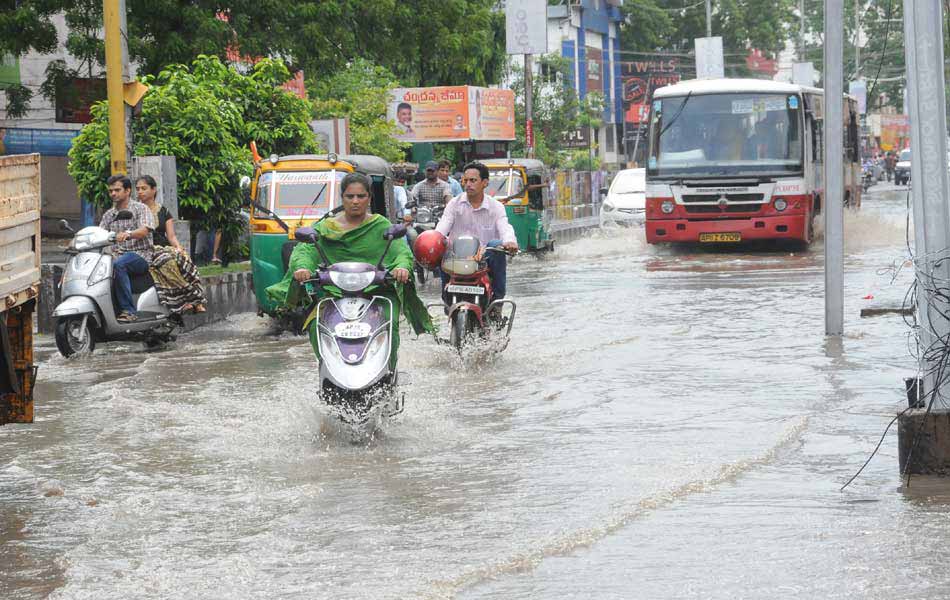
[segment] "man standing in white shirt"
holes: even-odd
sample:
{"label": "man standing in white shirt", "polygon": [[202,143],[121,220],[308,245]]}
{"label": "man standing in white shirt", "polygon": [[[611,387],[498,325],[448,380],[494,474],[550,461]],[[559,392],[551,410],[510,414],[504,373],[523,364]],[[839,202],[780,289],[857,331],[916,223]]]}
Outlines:
{"label": "man standing in white shirt", "polygon": [[[448,202],[436,229],[448,238],[450,243],[461,236],[468,235],[476,237],[484,247],[495,247],[500,246],[511,252],[518,251],[518,245],[514,231],[507,218],[505,207],[502,203],[484,193],[489,183],[489,170],[483,163],[473,162],[464,166],[461,183],[465,192]],[[493,289],[497,299],[504,298],[506,290],[506,273],[507,255],[497,252],[486,252],[485,257],[491,276]],[[448,280],[448,276],[443,272],[443,286]]]}

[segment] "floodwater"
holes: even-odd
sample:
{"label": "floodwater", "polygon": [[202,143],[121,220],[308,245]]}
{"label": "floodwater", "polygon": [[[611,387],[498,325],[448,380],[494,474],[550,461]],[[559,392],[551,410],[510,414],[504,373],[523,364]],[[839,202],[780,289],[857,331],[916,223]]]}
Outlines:
{"label": "floodwater", "polygon": [[914,374],[907,327],[897,315],[860,319],[861,307],[900,305],[913,274],[905,267],[906,192],[873,189],[860,213],[846,217],[845,336],[825,339],[821,242],[804,252],[675,250],[648,247],[637,230],[605,233],[562,246],[547,260],[520,258],[511,265],[509,289],[519,305],[512,343],[495,361],[467,367],[429,339],[404,339],[400,368],[412,375],[404,413],[391,421],[368,443],[351,443],[314,402],[316,380],[310,348],[303,338],[271,335],[264,321],[248,314],[185,336],[169,351],[148,354],[135,345],[100,347],[92,357],[66,362],[43,337],[36,424],[0,428],[0,598],[59,598],[922,598],[950,597],[950,577],[942,552],[950,542],[950,496],[942,485],[921,481],[901,490],[894,428],[864,473],[845,491],[839,489],[865,461],[895,413],[906,405],[901,378]]}

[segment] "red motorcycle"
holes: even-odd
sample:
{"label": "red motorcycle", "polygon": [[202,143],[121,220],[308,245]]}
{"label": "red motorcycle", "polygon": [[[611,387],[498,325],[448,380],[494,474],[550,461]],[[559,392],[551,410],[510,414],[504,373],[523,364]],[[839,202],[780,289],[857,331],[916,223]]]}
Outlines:
{"label": "red motorcycle", "polygon": [[420,234],[414,248],[417,260],[423,264],[437,264],[441,258],[441,270],[450,276],[442,292],[443,303],[428,304],[428,308],[441,307],[449,319],[450,333],[448,340],[439,340],[449,343],[458,351],[478,340],[487,338],[494,332],[503,332],[506,344],[512,328],[516,311],[516,303],[509,299],[495,299],[488,267],[484,260],[486,252],[499,252],[510,254],[502,248],[488,247],[481,250],[479,240],[472,236],[460,236],[449,247],[442,235],[436,231]]}

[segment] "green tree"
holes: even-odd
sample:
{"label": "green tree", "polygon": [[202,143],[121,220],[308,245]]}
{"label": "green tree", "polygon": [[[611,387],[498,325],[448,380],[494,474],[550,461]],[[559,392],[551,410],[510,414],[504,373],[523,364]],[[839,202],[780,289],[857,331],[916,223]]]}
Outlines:
{"label": "green tree", "polygon": [[[550,166],[555,167],[565,164],[569,159],[569,152],[561,148],[560,141],[579,127],[578,116],[579,103],[573,87],[567,84],[571,66],[568,59],[553,54],[537,57],[541,75],[533,79],[532,93],[533,105],[533,122],[535,142],[535,156]],[[517,155],[524,155],[526,142],[525,125],[525,90],[523,65],[519,59],[515,59],[509,64],[513,75],[512,89],[515,93],[515,107],[516,139],[511,145],[512,152]]]}
{"label": "green tree", "polygon": [[358,59],[336,75],[309,84],[311,96],[316,98],[313,104],[313,114],[317,119],[338,118],[349,118],[351,152],[376,155],[390,161],[400,161],[409,144],[399,141],[393,137],[397,130],[394,123],[386,120],[387,107],[390,100],[390,90],[397,87],[398,83],[392,73],[363,59]]}
{"label": "green tree", "polygon": [[[713,0],[712,32],[714,36],[722,36],[727,66],[727,74],[738,75],[744,74],[744,63],[740,60],[750,48],[755,48],[772,57],[782,50],[792,27],[797,27],[796,8],[799,0],[773,0],[767,3],[760,0]],[[624,51],[639,52],[671,51],[684,52],[694,51],[694,38],[707,36],[704,2],[685,3],[681,0],[629,0],[621,7],[625,18],[621,26],[621,43]]]}
{"label": "green tree", "polygon": [[[309,103],[277,87],[290,76],[287,70],[279,61],[266,60],[257,64],[251,73],[242,75],[224,65],[217,57],[200,56],[190,67],[176,65],[143,79],[151,88],[143,99],[141,115],[134,119],[131,127],[135,155],[171,155],[176,157],[179,201],[183,218],[203,220],[226,230],[225,243],[234,238],[240,225],[233,217],[243,198],[238,186],[239,179],[252,171],[249,141],[256,140],[262,153],[314,152],[316,148],[308,123],[311,112]],[[68,170],[76,182],[81,196],[102,207],[109,204],[105,183],[109,173],[108,114],[106,102],[99,102],[93,108],[93,121],[82,130],[73,143]]]}

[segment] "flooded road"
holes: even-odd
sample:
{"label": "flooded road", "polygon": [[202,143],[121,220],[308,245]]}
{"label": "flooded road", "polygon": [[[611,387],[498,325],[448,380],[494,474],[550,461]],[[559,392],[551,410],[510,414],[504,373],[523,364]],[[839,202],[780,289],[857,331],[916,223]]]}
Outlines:
{"label": "flooded road", "polygon": [[411,374],[405,411],[368,444],[351,444],[314,403],[316,381],[311,351],[304,338],[271,335],[264,321],[250,314],[182,337],[172,350],[148,354],[138,346],[104,345],[91,357],[69,362],[57,356],[51,339],[42,338],[36,425],[0,428],[0,598],[30,598],[932,598],[950,594],[950,577],[938,552],[950,542],[950,513],[945,492],[900,490],[895,430],[860,478],[842,493],[839,489],[864,462],[894,414],[905,406],[902,379],[916,369],[908,350],[908,329],[899,316],[859,319],[861,307],[900,306],[913,272],[894,268],[905,256],[906,194],[891,190],[870,194],[861,213],[846,217],[845,337],[825,339],[821,242],[806,252],[713,252],[648,248],[639,230],[601,234],[563,246],[548,260],[517,259],[510,268],[509,294],[520,302],[512,344],[495,362],[470,368],[428,339],[404,339],[399,368]]}

